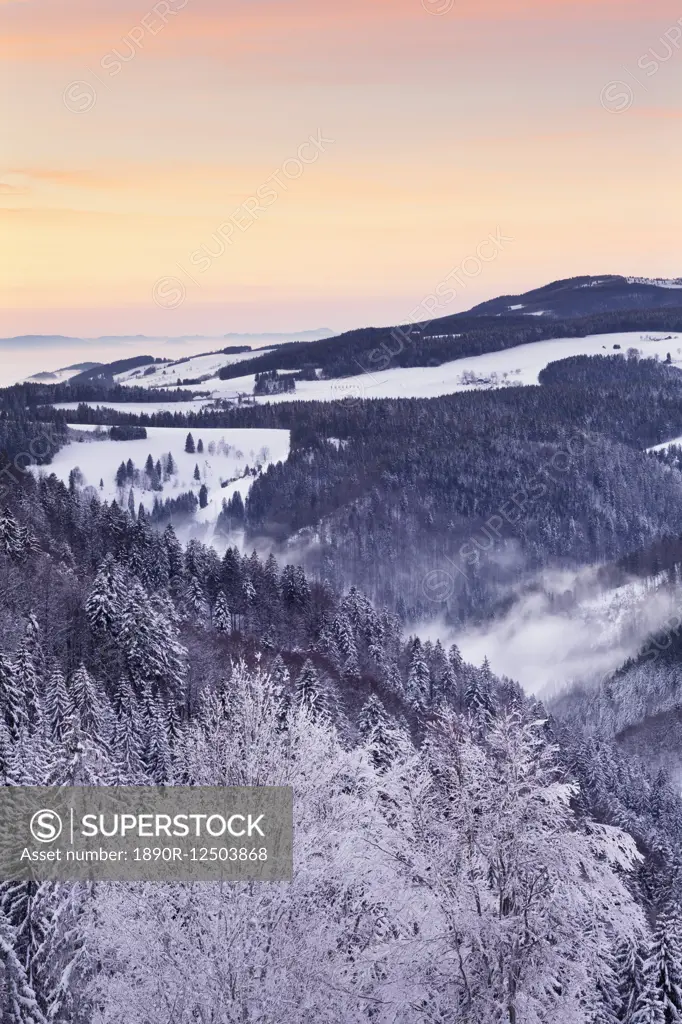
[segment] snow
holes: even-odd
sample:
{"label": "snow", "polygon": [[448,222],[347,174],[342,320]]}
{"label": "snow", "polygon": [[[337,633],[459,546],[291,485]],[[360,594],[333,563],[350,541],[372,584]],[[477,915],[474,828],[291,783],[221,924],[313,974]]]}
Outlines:
{"label": "snow", "polygon": [[[82,487],[94,487],[102,501],[116,500],[125,507],[128,499],[129,484],[119,489],[116,484],[116,473],[122,461],[132,459],[136,469],[143,470],[149,453],[155,462],[171,453],[178,471],[164,484],[162,491],[145,490],[137,486],[133,487],[136,509],[141,501],[150,511],[156,496],[162,502],[191,490],[197,495],[202,484],[208,487],[208,506],[198,510],[190,523],[177,529],[181,541],[200,534],[208,544],[214,538],[216,521],[222,507],[223,499],[228,499],[238,490],[245,499],[255,479],[252,475],[242,476],[246,467],[254,468],[259,463],[265,470],[270,464],[288,459],[291,433],[287,430],[258,428],[199,428],[192,431],[194,442],[203,441],[204,452],[191,454],[184,452],[187,428],[147,428],[147,439],[121,442],[97,438],[97,426],[78,427],[82,440],[72,442],[61,449],[48,467],[31,467],[36,475],[54,473],[67,484],[71,470],[78,467],[83,475]],[[197,482],[193,475],[197,464],[202,478]],[[207,451],[212,441],[216,448],[215,454]],[[100,489],[100,478],[105,486]]]}
{"label": "snow", "polygon": [[521,309],[523,309],[525,304],[516,304],[514,305],[510,305],[507,309],[514,311]]}
{"label": "snow", "polygon": [[[559,338],[522,345],[501,351],[454,360],[439,366],[401,368],[370,372],[351,377],[329,380],[297,381],[295,393],[257,397],[258,404],[269,402],[358,400],[365,398],[428,398],[472,390],[537,384],[539,372],[551,362],[578,355],[625,355],[629,348],[637,348],[643,357],[658,357],[663,361],[670,352],[673,365],[682,366],[682,334],[624,332],[575,338]],[[163,409],[181,411],[185,408],[197,410],[218,399],[236,399],[239,394],[252,396],[255,379],[254,373],[226,380],[214,379],[195,388],[210,393],[210,398],[198,399],[188,403],[113,404],[109,407],[129,412],[151,412]],[[182,364],[183,376],[191,364]]]}
{"label": "snow", "polygon": [[647,449],[647,451],[652,452],[663,450],[673,445],[682,446],[682,437],[678,437],[656,445]]}
{"label": "snow", "polygon": [[[246,352],[226,354],[219,352],[205,353],[194,356],[185,361],[177,361],[160,364],[149,363],[117,375],[114,379],[121,384],[129,384],[150,389],[174,387],[177,380],[194,379],[208,375],[213,376],[223,367],[271,353],[272,349],[260,349]],[[155,369],[153,374],[145,375],[146,369]],[[199,387],[198,384],[184,387]]]}
{"label": "snow", "polygon": [[[551,362],[577,355],[614,355],[614,345],[619,345],[623,356],[630,347],[638,348],[644,357],[658,356],[663,360],[670,351],[673,363],[682,366],[682,334],[661,333],[644,335],[638,331],[574,338],[553,339],[519,346],[502,351],[455,360],[436,367],[411,367],[372,372],[335,380],[297,381],[295,395],[285,394],[258,399],[259,402],[316,401],[332,401],[343,399],[410,397],[435,397],[465,391],[514,385],[537,385],[539,372]],[[253,375],[222,382],[242,392],[249,392],[253,386]]]}
{"label": "snow", "polygon": [[654,279],[633,277],[629,277],[625,280],[630,284],[639,284],[650,285],[662,288],[673,289],[682,289],[682,278],[672,279]]}

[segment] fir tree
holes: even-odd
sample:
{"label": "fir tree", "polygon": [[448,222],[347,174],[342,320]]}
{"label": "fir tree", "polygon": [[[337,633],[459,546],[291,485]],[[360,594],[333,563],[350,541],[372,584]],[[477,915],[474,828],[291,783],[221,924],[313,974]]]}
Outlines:
{"label": "fir tree", "polygon": [[430,695],[430,673],[424,657],[421,643],[418,638],[413,641],[407,683],[407,698],[413,708],[424,709],[428,703]]}
{"label": "fir tree", "polygon": [[51,738],[60,743],[64,740],[72,726],[72,722],[75,711],[75,707],[71,695],[68,690],[64,676],[60,669],[55,667],[49,677],[45,696],[44,707],[45,724]]}
{"label": "fir tree", "polygon": [[191,454],[195,454],[195,443],[192,435],[190,431],[187,436],[184,449],[186,453]]}
{"label": "fir tree", "polygon": [[13,740],[17,739],[22,728],[29,723],[24,699],[17,680],[17,675],[14,666],[0,653],[0,710],[10,736]]}
{"label": "fir tree", "polygon": [[652,975],[661,1005],[664,1024],[679,1024],[682,1020],[682,950],[679,907],[672,904],[659,916],[653,938],[650,955],[645,964],[645,976]]}
{"label": "fir tree", "polygon": [[304,709],[314,718],[319,718],[326,709],[318,674],[310,660],[306,660],[296,681],[295,688],[295,700],[297,707]]}
{"label": "fir tree", "polygon": [[224,592],[220,590],[214,607],[213,622],[215,628],[219,633],[226,634],[230,632],[231,625],[229,608],[227,602]]}

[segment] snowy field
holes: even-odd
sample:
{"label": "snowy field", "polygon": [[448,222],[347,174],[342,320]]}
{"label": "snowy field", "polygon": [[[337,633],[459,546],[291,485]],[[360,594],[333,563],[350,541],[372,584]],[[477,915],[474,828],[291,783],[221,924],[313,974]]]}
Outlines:
{"label": "snowy field", "polygon": [[[192,490],[198,497],[202,483],[208,488],[208,505],[203,509],[198,509],[191,522],[177,531],[185,542],[191,536],[199,536],[208,543],[213,539],[216,521],[224,499],[228,500],[238,490],[245,499],[255,479],[253,475],[244,476],[245,467],[266,469],[267,465],[288,459],[290,444],[290,431],[274,429],[198,429],[192,432],[195,444],[202,442],[203,452],[185,453],[186,429],[166,428],[147,428],[148,439],[128,441],[97,440],[97,427],[78,427],[82,440],[71,443],[58,452],[48,468],[33,467],[34,473],[54,473],[67,484],[71,470],[78,468],[82,476],[78,485],[83,488],[93,487],[102,500],[115,500],[126,507],[132,489],[136,509],[141,503],[151,511],[156,496],[161,502]],[[161,490],[153,491],[144,467],[149,456],[162,464]],[[116,478],[120,464],[132,460],[138,473],[134,482],[127,481],[119,487]],[[165,471],[170,453],[176,471],[168,475]],[[199,480],[195,479],[195,467],[199,467]]]}
{"label": "snowy field", "polygon": [[[436,367],[414,367],[372,372],[335,380],[297,381],[295,393],[257,397],[257,403],[303,401],[335,401],[346,398],[428,398],[472,390],[537,384],[540,371],[552,362],[578,355],[625,355],[630,347],[637,349],[643,358],[657,357],[664,361],[669,352],[673,364],[682,367],[682,335],[678,333],[652,332],[626,332],[590,336],[583,338],[562,338],[528,344],[501,351],[455,360]],[[252,396],[256,375],[250,374],[222,381],[215,378],[193,387],[209,393],[209,397],[181,403],[149,403],[113,404],[108,407],[137,414],[159,411],[198,411],[218,399],[231,400],[241,394]],[[251,355],[199,356],[175,368],[159,367],[155,375],[144,376],[144,367],[118,376],[119,381],[149,388],[174,386],[177,378],[198,377],[230,362],[238,362]],[[64,403],[59,408],[75,409],[76,403]]]}
{"label": "snowy field", "polygon": [[[196,379],[203,376],[217,374],[222,367],[271,353],[272,349],[265,348],[260,350],[228,354],[216,352],[194,356],[186,361],[163,364],[147,364],[114,376],[117,383],[134,385],[151,389],[175,387],[178,381],[185,379]],[[211,381],[211,385],[218,386],[224,382]]]}
{"label": "snowy field", "polygon": [[[539,372],[551,362],[577,355],[614,355],[614,345],[619,345],[623,355],[631,347],[637,348],[643,357],[659,356],[663,361],[669,351],[674,364],[682,366],[682,335],[662,332],[647,334],[628,332],[567,339],[557,339],[533,343],[497,352],[456,360],[437,367],[412,367],[362,374],[336,381],[325,380],[297,382],[295,397],[299,400],[332,401],[346,396],[351,398],[432,397],[476,389],[537,384]],[[223,382],[247,390],[249,379],[245,377]],[[290,394],[267,397],[261,401],[292,401]]]}
{"label": "snowy field", "polygon": [[[295,395],[287,394],[259,397],[257,402],[332,401],[344,398],[436,397],[457,392],[522,384],[537,384],[539,372],[551,362],[576,355],[615,354],[617,344],[624,355],[629,347],[638,348],[644,358],[657,355],[664,360],[669,351],[673,362],[682,366],[682,334],[627,332],[616,334],[595,335],[584,338],[555,339],[523,345],[508,350],[455,360],[436,367],[414,367],[362,374],[338,380],[297,381]],[[222,381],[216,379],[202,384],[202,389],[211,391],[211,397],[229,399],[238,394],[252,394],[255,378],[253,374]]]}

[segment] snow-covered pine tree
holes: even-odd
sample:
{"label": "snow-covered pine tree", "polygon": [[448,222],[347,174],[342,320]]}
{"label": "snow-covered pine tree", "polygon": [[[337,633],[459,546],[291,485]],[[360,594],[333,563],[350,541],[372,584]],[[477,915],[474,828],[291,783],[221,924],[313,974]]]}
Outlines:
{"label": "snow-covered pine tree", "polygon": [[664,1024],[680,1024],[682,1020],[682,933],[680,925],[680,910],[676,904],[670,903],[658,917],[651,945],[650,954],[644,966],[645,979],[652,975],[662,1009]]}
{"label": "snow-covered pine tree", "polygon": [[23,552],[23,546],[21,540],[20,528],[18,522],[9,508],[6,506],[0,515],[0,550],[12,560],[17,560],[21,559]]}
{"label": "snow-covered pine tree", "polygon": [[318,674],[311,661],[306,660],[295,683],[295,702],[297,707],[305,709],[314,719],[319,718],[326,710],[326,705]]}
{"label": "snow-covered pine tree", "polygon": [[430,673],[423,652],[421,641],[416,637],[411,644],[409,668],[406,691],[407,700],[414,709],[422,710],[428,705],[430,694]]}
{"label": "snow-covered pine tree", "polygon": [[2,1024],[48,1024],[38,1004],[35,992],[29,983],[26,973],[15,951],[13,930],[3,911],[0,908],[0,962],[3,968],[3,976],[0,985],[0,1007]]}
{"label": "snow-covered pine tree", "polygon": [[465,706],[472,719],[478,727],[485,730],[491,728],[497,711],[495,697],[491,685],[491,675],[487,657],[480,670],[472,669],[470,680],[464,695]]}
{"label": "snow-covered pine tree", "polygon": [[21,692],[14,665],[4,656],[0,653],[0,710],[11,739],[16,741],[22,728],[28,724],[28,717],[24,697]]}
{"label": "snow-covered pine tree", "polygon": [[363,705],[358,718],[358,730],[365,744],[369,747],[373,764],[377,771],[385,771],[393,761],[398,752],[396,738],[391,729],[384,705],[378,697],[373,693]]}
{"label": "snow-covered pine tree", "polygon": [[44,701],[44,723],[49,737],[57,742],[63,742],[72,728],[75,709],[72,697],[67,687],[65,678],[59,667],[55,666],[49,676]]}
{"label": "snow-covered pine tree", "polygon": [[231,621],[230,612],[224,592],[221,589],[218,594],[214,608],[213,617],[213,624],[217,632],[224,634],[229,634],[231,629]]}
{"label": "snow-covered pine tree", "polygon": [[85,604],[86,615],[91,629],[95,637],[101,638],[108,635],[115,635],[120,627],[120,619],[122,612],[125,588],[121,572],[113,556],[109,554],[100,566]]}
{"label": "snow-covered pine tree", "polygon": [[79,715],[82,729],[93,739],[98,743],[101,739],[102,711],[101,704],[94,681],[82,663],[71,676],[70,687],[73,702]]}

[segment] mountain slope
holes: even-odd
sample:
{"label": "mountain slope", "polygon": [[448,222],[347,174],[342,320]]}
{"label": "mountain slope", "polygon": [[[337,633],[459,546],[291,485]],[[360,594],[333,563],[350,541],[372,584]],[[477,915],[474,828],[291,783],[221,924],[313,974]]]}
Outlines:
{"label": "mountain slope", "polygon": [[556,281],[537,289],[518,295],[505,295],[480,304],[469,310],[468,315],[492,316],[531,315],[555,319],[572,318],[626,310],[659,309],[679,306],[681,301],[682,278],[668,280],[662,279],[629,278],[607,274],[601,277],[585,276]]}

